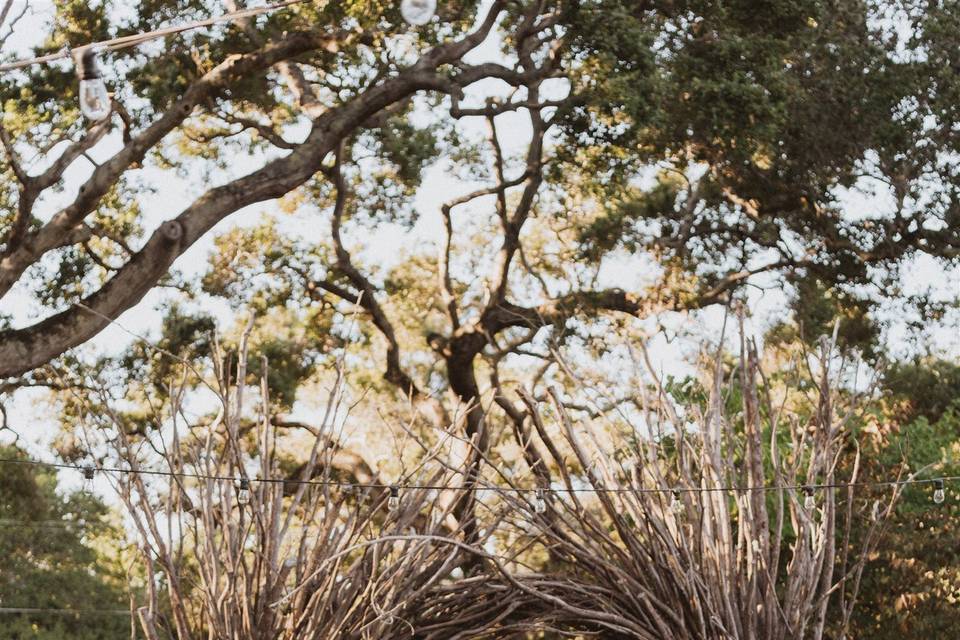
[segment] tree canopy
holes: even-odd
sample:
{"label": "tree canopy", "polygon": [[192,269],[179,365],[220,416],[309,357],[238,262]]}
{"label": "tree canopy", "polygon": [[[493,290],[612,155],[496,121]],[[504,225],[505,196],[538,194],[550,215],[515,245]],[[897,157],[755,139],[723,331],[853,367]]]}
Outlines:
{"label": "tree canopy", "polygon": [[[861,499],[832,486],[949,469],[955,449],[957,367],[934,350],[889,365],[892,307],[915,342],[955,321],[960,294],[935,290],[936,276],[960,269],[959,114],[960,6],[933,1],[449,0],[425,26],[406,25],[396,2],[308,2],[97,53],[110,91],[110,116],[93,123],[79,111],[77,73],[67,58],[2,72],[0,85],[0,433],[24,429],[7,418],[11,391],[46,386],[60,428],[55,453],[68,464],[157,464],[230,473],[193,484],[125,478],[114,486],[138,533],[148,591],[141,625],[201,636],[212,628],[333,629],[396,631],[409,601],[412,621],[443,639],[464,615],[490,633],[622,633],[624,637],[715,637],[727,624],[818,638],[855,629],[878,634],[895,617],[902,627],[950,633],[950,616],[915,592],[902,592],[899,618],[875,603],[902,578],[948,594],[956,577],[909,536],[928,520],[928,485]],[[50,54],[246,8],[244,1],[146,0],[137,4],[56,0],[47,20],[0,7],[0,51],[7,60]],[[103,509],[93,500],[55,493],[51,475],[14,476],[54,520]],[[672,378],[657,371],[648,348],[654,335],[669,343],[690,317],[721,319],[721,326],[670,347],[692,373]],[[79,571],[96,553],[69,528],[43,548],[77,557],[63,588],[87,588],[106,603],[118,592]],[[389,478],[412,478],[408,465],[460,485],[437,498],[421,491],[387,514]],[[145,333],[114,349],[81,349],[127,312],[158,302]],[[610,500],[528,500],[530,492],[615,483],[648,488]],[[369,484],[367,494],[328,491],[305,498],[284,483],[318,477]],[[275,485],[254,495],[250,518],[232,478],[255,467]],[[382,569],[397,578],[389,616],[364,586]],[[334,419],[327,388],[359,390],[349,419]],[[725,497],[663,499],[674,485],[708,486]],[[297,570],[280,561],[290,522],[296,520]],[[954,539],[953,505],[937,514],[936,539]],[[777,313],[751,319],[760,293],[776,298]],[[774,497],[737,489],[742,483],[785,484]],[[395,549],[405,544],[436,573],[418,571]],[[51,575],[27,566],[31,593]],[[803,484],[829,488],[807,507]],[[201,598],[190,597],[200,574],[213,585]],[[342,558],[350,561],[351,582],[337,583]],[[487,579],[471,603],[455,596]],[[257,569],[223,577],[222,563]],[[633,599],[641,592],[688,609]],[[161,528],[176,516],[194,529]],[[336,610],[342,592],[357,608]],[[863,574],[868,555],[882,570]],[[476,496],[493,491],[495,510]],[[854,612],[858,595],[874,603]],[[325,587],[310,581],[320,565]]]}
{"label": "tree canopy", "polygon": [[[412,204],[426,165],[449,162],[465,189],[442,208],[450,247],[432,267],[448,317],[432,345],[453,372],[467,366],[500,332],[609,311],[644,316],[660,309],[690,309],[716,304],[760,274],[816,282],[868,307],[897,282],[898,270],[920,254],[955,263],[958,256],[953,101],[956,79],[943,71],[954,55],[951,5],[896,6],[862,1],[765,3],[667,2],[443,3],[437,19],[421,29],[404,26],[394,5],[299,4],[261,18],[163,39],[162,46],[123,49],[106,56],[114,114],[93,126],[79,116],[73,70],[56,64],[5,74],[2,84],[5,184],[1,225],[0,296],[20,288],[35,299],[36,320],[20,318],[0,334],[0,376],[23,375],[89,339],[169,276],[174,261],[216,225],[246,206],[279,198],[291,209],[312,211],[333,222],[329,233],[278,242],[275,259],[257,260],[261,247],[254,246],[251,268],[301,283],[288,290],[305,304],[330,281],[326,296],[354,299],[362,290],[372,323],[392,342],[381,307],[386,283],[367,276],[347,249],[353,237],[371,227],[423,216]],[[198,2],[151,2],[125,12],[110,4],[60,2],[37,54],[207,14],[210,7]],[[598,290],[588,282],[612,256],[623,249],[653,256],[650,286],[639,290]],[[186,207],[146,220],[143,211],[170,174],[202,177]],[[492,265],[480,284],[465,277],[458,245],[481,229],[490,252],[475,259]],[[503,122],[513,114],[523,118],[524,150],[503,147]],[[387,347],[387,377],[409,395],[414,381],[398,367],[395,345]],[[853,186],[877,191],[869,211],[853,211],[846,195]],[[461,222],[465,205],[486,221],[478,230]],[[471,137],[467,122],[488,127],[487,140]],[[326,273],[304,272],[304,252]],[[230,171],[238,153],[253,171]],[[72,168],[88,176],[82,182],[65,180]],[[473,394],[468,373],[456,393]]]}
{"label": "tree canopy", "polygon": [[30,466],[31,459],[17,447],[0,446],[0,458],[20,460],[23,464],[6,464],[0,478],[0,551],[4,558],[4,568],[0,578],[0,629],[7,638],[35,638],[46,640],[67,637],[83,640],[108,640],[122,636],[131,626],[126,615],[127,599],[120,564],[104,555],[113,543],[110,525],[104,519],[108,508],[95,497],[79,490],[61,494],[55,471]]}

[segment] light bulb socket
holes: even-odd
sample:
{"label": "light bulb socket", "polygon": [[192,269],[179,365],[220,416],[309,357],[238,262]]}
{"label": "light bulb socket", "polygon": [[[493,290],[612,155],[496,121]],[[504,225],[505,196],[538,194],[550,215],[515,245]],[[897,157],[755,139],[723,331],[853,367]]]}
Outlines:
{"label": "light bulb socket", "polygon": [[92,466],[85,466],[83,469],[83,475],[85,480],[94,480],[95,471]]}
{"label": "light bulb socket", "polygon": [[396,486],[391,486],[390,489],[390,497],[393,498],[399,498],[399,488]]}
{"label": "light bulb socket", "polygon": [[811,498],[814,496],[814,488],[808,485],[803,487],[803,491],[806,497]]}
{"label": "light bulb socket", "polygon": [[243,491],[249,490],[250,486],[249,480],[245,478],[240,478],[238,485],[238,490]]}
{"label": "light bulb socket", "polygon": [[939,491],[943,491],[944,489],[944,480],[942,479],[936,479],[935,478],[934,483],[935,490]]}
{"label": "light bulb socket", "polygon": [[102,78],[97,58],[100,48],[90,46],[78,49],[73,52],[73,57],[75,62],[77,75],[80,80],[93,80]]}

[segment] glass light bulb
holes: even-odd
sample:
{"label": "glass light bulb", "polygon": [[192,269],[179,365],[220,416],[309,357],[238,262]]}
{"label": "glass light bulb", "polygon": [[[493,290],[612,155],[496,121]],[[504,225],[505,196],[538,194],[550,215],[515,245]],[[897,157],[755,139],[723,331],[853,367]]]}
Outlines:
{"label": "glass light bulb", "polygon": [[679,492],[674,491],[671,498],[670,509],[675,515],[679,515],[683,514],[684,510],[684,506],[682,502],[679,497]]}
{"label": "glass light bulb", "polygon": [[111,105],[110,98],[99,68],[97,57],[101,49],[94,47],[85,47],[74,51],[74,59],[79,82],[79,99],[81,111],[85,117],[95,122],[103,120],[109,116],[111,111]]}
{"label": "glass light bulb", "polygon": [[388,508],[391,510],[395,510],[400,506],[399,489],[396,487],[390,487],[390,494],[387,503]]}
{"label": "glass light bulb", "polygon": [[111,107],[110,100],[104,80],[100,78],[80,80],[79,96],[81,111],[85,117],[92,121],[97,122],[105,119],[110,115]]}
{"label": "glass light bulb", "polygon": [[249,479],[240,479],[237,494],[237,502],[241,505],[247,505],[250,501]]}
{"label": "glass light bulb", "polygon": [[402,0],[400,9],[403,19],[409,24],[413,26],[421,26],[427,24],[434,15],[436,8],[436,0]]}
{"label": "glass light bulb", "polygon": [[534,513],[541,514],[546,512],[546,508],[547,506],[544,498],[544,494],[542,489],[538,489],[535,494],[534,501]]}
{"label": "glass light bulb", "polygon": [[935,484],[935,489],[933,495],[933,500],[935,504],[942,504],[945,500],[945,490],[943,480],[938,480]]}
{"label": "glass light bulb", "polygon": [[93,483],[95,472],[93,467],[88,466],[83,468],[83,490],[88,493],[91,493],[93,490]]}

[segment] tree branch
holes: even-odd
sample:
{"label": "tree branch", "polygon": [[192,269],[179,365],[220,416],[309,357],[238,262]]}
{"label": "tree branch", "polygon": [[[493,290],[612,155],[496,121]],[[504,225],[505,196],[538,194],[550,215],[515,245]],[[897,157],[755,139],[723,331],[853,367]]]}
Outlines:
{"label": "tree branch", "polygon": [[55,214],[49,222],[22,242],[8,246],[0,261],[0,296],[5,295],[26,269],[45,253],[58,245],[63,234],[78,223],[97,206],[100,200],[131,165],[140,163],[148,151],[188,117],[196,107],[240,78],[268,67],[280,60],[312,50],[339,46],[339,41],[350,37],[301,32],[295,33],[252,53],[232,55],[193,84],[175,104],[140,134],[136,136],[109,160],[98,167],[82,187],[72,203]]}
{"label": "tree branch", "polygon": [[[174,219],[160,226],[141,250],[98,291],[83,299],[82,306],[74,306],[30,327],[0,332],[0,377],[14,376],[31,369],[96,335],[114,318],[140,301],[178,256],[226,216],[250,204],[280,197],[309,179],[322,167],[323,159],[364,122],[383,109],[419,91],[448,85],[450,80],[437,73],[436,66],[450,62],[483,41],[500,13],[501,2],[495,2],[478,30],[457,41],[441,44],[423,56],[417,64],[367,89],[364,93],[315,119],[306,140],[286,156],[273,160],[257,171],[207,191]],[[11,248],[0,263],[0,296],[8,290],[24,270],[42,254],[63,242],[64,234],[79,222],[131,163],[140,161],[149,148],[187,117],[195,105],[235,79],[301,52],[339,45],[335,37],[296,33],[255,53],[233,56],[197,81],[170,110],[95,171],[74,202],[62,210],[29,241]]]}

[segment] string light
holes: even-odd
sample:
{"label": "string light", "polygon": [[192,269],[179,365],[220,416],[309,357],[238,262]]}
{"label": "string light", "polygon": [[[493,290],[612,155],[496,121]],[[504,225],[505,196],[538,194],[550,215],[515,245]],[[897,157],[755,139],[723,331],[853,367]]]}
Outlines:
{"label": "string light", "polygon": [[110,115],[111,109],[110,98],[96,58],[102,49],[95,46],[90,46],[74,50],[73,54],[79,83],[79,98],[81,111],[85,117],[94,122],[102,121]]}
{"label": "string light", "polygon": [[83,469],[83,479],[84,477],[83,487],[84,491],[90,493],[93,489],[93,482],[95,474],[95,469],[91,466],[84,466]]}
{"label": "string light", "polygon": [[436,8],[436,0],[402,0],[400,8],[401,14],[404,20],[411,26],[421,26],[426,24],[433,18]]}
{"label": "string light", "polygon": [[543,489],[538,488],[535,493],[534,500],[534,512],[538,514],[545,513],[547,507],[546,503]]}
{"label": "string light", "polygon": [[674,515],[681,516],[684,512],[684,506],[680,498],[679,491],[674,489],[671,495],[670,510]]}
{"label": "string light", "polygon": [[[544,490],[514,486],[397,483],[393,484],[375,483],[353,483],[336,480],[305,480],[286,478],[263,478],[249,479],[226,475],[167,471],[144,468],[137,469],[100,466],[92,469],[98,472],[174,478],[184,478],[232,482],[241,487],[246,483],[248,490],[251,483],[324,486],[345,488],[352,487],[355,492],[378,489],[454,491],[486,491],[495,490],[504,493],[545,495]],[[818,489],[838,489],[903,486],[960,480],[960,476],[948,476],[936,480],[922,479],[840,482],[809,485],[771,485],[743,486],[729,485],[709,487],[646,488],[627,486],[595,486],[554,487],[549,490],[556,493],[654,494],[693,493],[697,494],[762,492],[791,490],[802,491],[810,496]],[[0,464],[20,464],[83,471],[84,467],[71,464],[12,458],[0,458]]]}
{"label": "string light", "polygon": [[935,504],[942,504],[945,500],[945,496],[944,479],[935,479],[934,482],[935,487],[933,495],[933,500]]}
{"label": "string light", "polygon": [[803,490],[805,495],[804,504],[804,508],[807,510],[812,510],[816,506],[814,494],[814,488],[808,485],[803,487]]}
{"label": "string light", "polygon": [[20,528],[25,527],[48,528],[62,529],[75,528],[83,528],[87,526],[87,522],[84,520],[68,521],[70,520],[28,520],[4,518],[0,520],[0,527],[13,527]]}
{"label": "string light", "polygon": [[239,481],[237,495],[237,501],[239,505],[247,505],[250,501],[250,484],[248,478],[241,478]]}
{"label": "string light", "polygon": [[[0,73],[16,70],[39,64],[46,64],[76,55],[78,51],[89,48],[98,47],[105,51],[114,51],[143,44],[159,38],[212,26],[222,23],[259,16],[307,2],[309,0],[284,0],[261,6],[233,11],[201,20],[187,23],[86,44],[72,49],[65,48],[53,53],[26,59],[17,60],[0,65]],[[402,0],[400,10],[404,20],[412,26],[420,26],[427,23],[433,17],[436,7],[436,0]]]}
{"label": "string light", "polygon": [[7,63],[0,65],[0,72],[10,71],[27,67],[34,65],[52,62],[69,57],[79,50],[96,47],[106,50],[117,50],[143,44],[152,40],[171,35],[211,26],[224,22],[253,17],[269,13],[308,1],[306,0],[284,0],[259,7],[252,8],[229,12],[201,20],[170,27],[163,28],[147,32],[143,32],[87,44],[73,49],[65,49],[46,55]]}
{"label": "string light", "polygon": [[399,492],[399,488],[396,486],[391,486],[389,490],[390,491],[389,496],[387,503],[388,508],[392,511],[397,510],[400,504]]}

